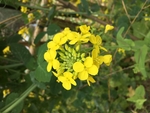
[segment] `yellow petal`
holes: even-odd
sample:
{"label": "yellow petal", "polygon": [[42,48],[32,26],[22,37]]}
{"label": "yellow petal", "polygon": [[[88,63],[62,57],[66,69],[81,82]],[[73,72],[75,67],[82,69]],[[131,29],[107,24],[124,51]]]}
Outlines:
{"label": "yellow petal", "polygon": [[81,32],[84,34],[89,32],[90,28],[90,26],[82,25],[79,27]]}
{"label": "yellow petal", "polygon": [[96,44],[97,42],[96,37],[93,35],[90,36],[90,41],[92,44]]}
{"label": "yellow petal", "polygon": [[59,43],[62,37],[64,36],[63,33],[58,33],[53,37],[53,41],[56,43]]}
{"label": "yellow petal", "polygon": [[84,70],[85,71],[83,71],[78,74],[78,78],[81,80],[87,80],[88,78],[88,72]]}
{"label": "yellow petal", "polygon": [[58,69],[60,65],[60,62],[58,60],[54,59],[53,62],[53,67],[54,69]]}
{"label": "yellow petal", "polygon": [[92,75],[96,75],[98,73],[98,69],[96,65],[92,65],[91,67],[87,69],[88,73]]}
{"label": "yellow petal", "polygon": [[75,72],[80,72],[84,70],[84,65],[80,62],[76,62],[73,64],[73,68]]}
{"label": "yellow petal", "polygon": [[98,57],[99,51],[97,49],[93,49],[92,52],[92,58],[95,59]]}
{"label": "yellow petal", "polygon": [[110,30],[114,29],[114,26],[109,25],[107,24],[105,28],[104,34],[105,33],[106,33]]}
{"label": "yellow petal", "polygon": [[102,43],[102,38],[98,35],[96,35],[96,43],[99,45],[103,44]]}
{"label": "yellow petal", "polygon": [[90,86],[90,82],[93,83],[97,82],[92,78],[94,77],[90,76],[89,76],[87,80],[88,85]]}
{"label": "yellow petal", "polygon": [[77,85],[75,81],[76,80],[71,79],[70,81],[72,85],[73,84],[75,87]]}
{"label": "yellow petal", "polygon": [[112,55],[105,55],[103,58],[104,63],[108,66],[109,66],[112,60]]}
{"label": "yellow petal", "polygon": [[50,41],[49,43],[48,41],[47,48],[49,49],[53,48],[57,45],[56,44],[54,41]]}
{"label": "yellow petal", "polygon": [[63,86],[66,90],[70,90],[71,88],[71,83],[67,82],[63,82],[62,86],[63,84]]}
{"label": "yellow petal", "polygon": [[52,63],[50,61],[47,66],[47,71],[50,72],[52,68]]}
{"label": "yellow petal", "polygon": [[84,60],[84,65],[87,67],[91,67],[93,63],[93,61],[92,57],[86,57],[85,62]]}
{"label": "yellow petal", "polygon": [[44,53],[44,59],[48,62],[52,61],[51,60],[49,52],[48,51]]}

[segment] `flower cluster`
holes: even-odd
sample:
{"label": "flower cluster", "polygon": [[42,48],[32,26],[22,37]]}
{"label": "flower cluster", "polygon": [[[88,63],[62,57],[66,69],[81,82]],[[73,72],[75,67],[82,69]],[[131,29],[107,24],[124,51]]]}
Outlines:
{"label": "flower cluster", "polygon": [[99,69],[100,65],[104,63],[109,66],[111,61],[112,61],[112,57],[110,54],[104,55],[105,56],[100,55],[100,50],[108,51],[103,47],[102,46],[102,40],[100,36],[95,36],[94,34],[90,33],[90,26],[82,25],[79,28],[80,32],[71,31],[69,28],[65,28],[63,31],[58,33],[54,36],[52,41],[48,42],[47,46],[48,50],[46,51],[44,55],[44,59],[48,62],[47,69],[48,72],[52,71],[53,73],[58,79],[57,81],[62,83],[62,85],[66,90],[70,90],[72,85],[76,86],[77,84],[75,80],[78,79],[82,81],[87,81],[88,85],[90,85],[90,82],[94,84],[95,81],[93,77],[98,74]]}

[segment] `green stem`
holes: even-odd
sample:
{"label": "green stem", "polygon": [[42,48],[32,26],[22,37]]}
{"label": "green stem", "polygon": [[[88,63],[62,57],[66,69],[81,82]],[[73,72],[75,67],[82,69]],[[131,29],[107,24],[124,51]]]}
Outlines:
{"label": "green stem", "polygon": [[15,64],[8,65],[2,66],[0,66],[0,69],[10,68],[14,67],[21,66],[24,64],[22,63],[19,63]]}
{"label": "green stem", "polygon": [[18,62],[20,61],[13,60],[6,57],[0,56],[0,59],[9,61],[14,62]]}
{"label": "green stem", "polygon": [[10,103],[0,110],[0,113],[8,113],[9,112],[15,107],[22,101],[23,101],[24,98],[27,97],[30,92],[36,88],[36,84],[34,82],[27,90],[20,95],[20,97],[19,97]]}

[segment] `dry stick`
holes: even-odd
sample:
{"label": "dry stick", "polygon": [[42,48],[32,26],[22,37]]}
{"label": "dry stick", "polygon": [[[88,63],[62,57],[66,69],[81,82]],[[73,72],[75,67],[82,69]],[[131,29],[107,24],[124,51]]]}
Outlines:
{"label": "dry stick", "polygon": [[22,16],[22,14],[21,14],[14,16],[10,18],[6,19],[5,20],[0,22],[0,24],[2,24],[13,19],[17,18]]}
{"label": "dry stick", "polygon": [[144,8],[144,7],[148,1],[149,0],[146,0],[144,4],[141,9],[135,17],[128,28],[124,35],[124,38],[126,36],[128,32],[132,25],[135,21],[141,12]]}

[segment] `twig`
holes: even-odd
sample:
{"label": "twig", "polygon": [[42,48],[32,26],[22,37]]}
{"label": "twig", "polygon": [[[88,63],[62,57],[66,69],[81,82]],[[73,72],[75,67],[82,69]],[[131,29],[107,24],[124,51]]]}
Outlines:
{"label": "twig", "polygon": [[138,13],[133,20],[125,33],[124,36],[124,38],[127,34],[132,25],[135,21],[141,12],[148,1],[149,0],[146,0],[140,11]]}
{"label": "twig", "polygon": [[11,20],[22,16],[22,14],[20,14],[15,16],[14,16],[10,18],[6,19],[5,20],[0,22],[0,24],[4,23]]}
{"label": "twig", "polygon": [[122,0],[122,4],[126,14],[131,24],[131,21],[127,10],[125,5],[124,0]]}

